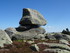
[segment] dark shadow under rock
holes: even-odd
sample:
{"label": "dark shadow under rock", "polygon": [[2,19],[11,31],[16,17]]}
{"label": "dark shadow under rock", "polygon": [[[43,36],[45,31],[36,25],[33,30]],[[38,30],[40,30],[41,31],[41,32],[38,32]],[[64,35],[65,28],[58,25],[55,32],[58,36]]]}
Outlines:
{"label": "dark shadow under rock", "polygon": [[16,28],[17,31],[21,31],[20,32],[29,30],[33,28],[38,28],[40,26],[36,25],[23,25],[25,26],[20,26]]}

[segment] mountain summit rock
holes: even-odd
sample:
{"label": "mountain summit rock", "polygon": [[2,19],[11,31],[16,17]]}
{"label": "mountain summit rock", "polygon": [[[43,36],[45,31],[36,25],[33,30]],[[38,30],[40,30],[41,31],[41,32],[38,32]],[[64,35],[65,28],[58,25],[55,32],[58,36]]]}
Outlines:
{"label": "mountain summit rock", "polygon": [[[46,21],[42,15],[37,11],[29,8],[24,8],[23,11],[22,17],[20,21],[19,22],[20,25],[16,28],[9,28],[5,29],[6,33],[9,35],[12,40],[19,39],[34,39],[39,35],[40,36],[42,36],[38,34],[43,34],[46,32],[44,28],[40,27],[46,25]],[[12,31],[12,29],[13,29],[13,30]],[[43,36],[44,36],[45,35],[43,35]]]}
{"label": "mountain summit rock", "polygon": [[42,15],[37,11],[33,9],[28,8],[24,8],[23,10],[23,14],[21,19],[19,23],[21,25],[32,25],[30,24],[38,25],[42,25],[40,26],[46,25],[46,21]]}

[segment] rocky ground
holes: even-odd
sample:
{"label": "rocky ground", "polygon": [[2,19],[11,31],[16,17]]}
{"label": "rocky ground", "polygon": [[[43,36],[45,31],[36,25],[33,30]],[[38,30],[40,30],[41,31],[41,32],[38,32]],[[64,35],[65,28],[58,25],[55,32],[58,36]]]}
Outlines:
{"label": "rocky ground", "polygon": [[[13,44],[11,45],[4,45],[4,47],[2,48],[0,48],[0,53],[70,53],[70,45],[68,44],[59,43],[61,42],[58,40],[51,40],[45,39],[47,40],[19,40],[13,41]],[[70,43],[69,41],[68,43]]]}

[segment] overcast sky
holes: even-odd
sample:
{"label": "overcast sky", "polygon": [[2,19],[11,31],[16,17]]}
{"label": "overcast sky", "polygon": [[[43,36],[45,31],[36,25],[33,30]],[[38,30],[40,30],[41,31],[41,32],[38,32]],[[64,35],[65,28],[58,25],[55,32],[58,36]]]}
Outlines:
{"label": "overcast sky", "polygon": [[47,25],[43,27],[45,28],[47,32],[59,32],[66,28],[69,28],[70,30],[70,0],[0,0],[0,29],[5,29],[9,27],[18,27],[19,26],[19,22],[22,16],[22,9],[25,8],[30,8],[34,9],[38,11],[44,16],[47,21]]}

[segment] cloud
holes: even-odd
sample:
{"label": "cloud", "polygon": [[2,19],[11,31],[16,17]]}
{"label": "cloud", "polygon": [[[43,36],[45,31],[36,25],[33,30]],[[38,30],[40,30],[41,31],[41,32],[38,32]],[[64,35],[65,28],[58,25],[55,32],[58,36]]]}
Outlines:
{"label": "cloud", "polygon": [[46,31],[47,32],[61,32],[62,28],[61,26],[53,26],[47,25],[43,27]]}
{"label": "cloud", "polygon": [[47,29],[51,29],[55,27],[52,26],[46,26]]}
{"label": "cloud", "polygon": [[55,28],[52,26],[46,26],[42,27],[47,31],[45,32],[53,32]]}

